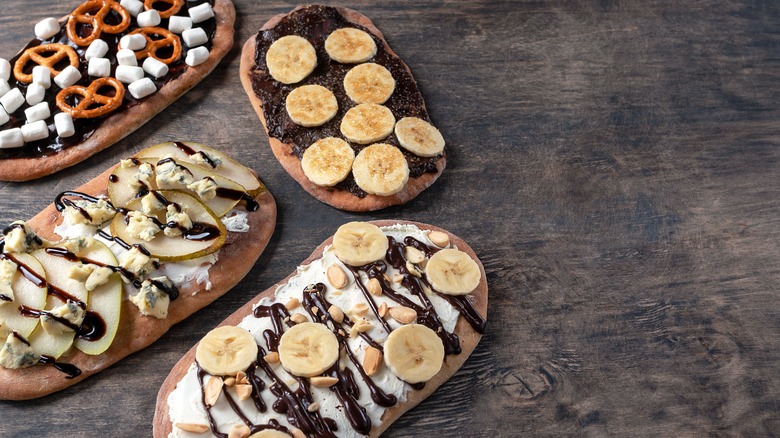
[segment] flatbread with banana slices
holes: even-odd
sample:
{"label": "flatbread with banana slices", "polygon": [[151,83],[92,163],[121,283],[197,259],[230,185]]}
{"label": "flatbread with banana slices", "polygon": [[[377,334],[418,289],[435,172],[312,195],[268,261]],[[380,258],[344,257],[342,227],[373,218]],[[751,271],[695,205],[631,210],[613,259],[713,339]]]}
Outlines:
{"label": "flatbread with banana slices", "polygon": [[428,115],[424,100],[408,67],[391,49],[380,32],[367,17],[347,8],[314,5],[297,8],[288,14],[274,17],[263,26],[260,32],[245,43],[241,58],[240,74],[243,86],[268,135],[273,153],[288,173],[308,192],[320,201],[340,209],[352,211],[370,211],[408,202],[433,183],[446,166],[445,140]]}
{"label": "flatbread with banana slices", "polygon": [[211,331],[176,364],[159,391],[154,422],[154,437],[184,437],[195,432],[218,436],[269,437],[337,436],[344,437],[378,436],[403,414],[431,394],[462,366],[478,343],[486,325],[488,293],[485,271],[474,252],[463,240],[439,228],[415,222],[387,221],[345,223],[290,275],[249,302]]}

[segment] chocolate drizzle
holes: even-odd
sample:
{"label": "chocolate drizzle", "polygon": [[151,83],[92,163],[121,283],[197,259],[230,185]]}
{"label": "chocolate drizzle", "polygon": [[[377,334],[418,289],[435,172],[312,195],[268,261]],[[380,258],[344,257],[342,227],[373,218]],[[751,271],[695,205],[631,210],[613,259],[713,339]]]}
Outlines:
{"label": "chocolate drizzle", "polygon": [[290,314],[286,307],[282,304],[276,303],[269,306],[258,306],[253,313],[256,318],[268,317],[271,319],[273,330],[266,330],[262,333],[265,340],[267,349],[274,352],[278,351],[279,341],[284,330],[283,325],[285,321],[292,326],[295,323],[289,320]]}
{"label": "chocolate drizzle", "polygon": [[[333,323],[333,331],[339,341],[341,347],[360,374],[370,393],[373,401],[380,406],[389,407],[397,404],[397,398],[393,395],[386,393],[373,382],[347,343],[347,335],[341,324],[333,320],[327,310],[331,305],[324,296],[326,287],[322,282],[306,288],[303,293],[303,304],[312,320],[324,324],[328,322]],[[359,334],[373,347],[382,350],[381,345],[364,332]],[[357,402],[359,390],[353,400],[354,406],[345,405],[348,411],[353,411],[360,406]],[[342,376],[340,368],[336,366],[333,371],[338,375],[341,384],[346,378]],[[345,314],[343,323],[350,326],[353,324]],[[319,309],[316,313],[311,310],[315,307]],[[369,426],[370,431],[370,420],[368,420]]]}
{"label": "chocolate drizzle", "polygon": [[[327,137],[341,138],[340,123],[347,111],[356,105],[347,95],[343,88],[342,81],[347,72],[355,66],[351,64],[342,64],[331,60],[324,48],[325,40],[330,33],[339,28],[352,27],[366,31],[375,41],[378,53],[368,61],[383,66],[389,70],[396,82],[394,94],[383,105],[390,109],[397,121],[404,117],[417,117],[430,122],[423,98],[414,79],[404,63],[386,49],[384,42],[364,27],[349,21],[333,7],[315,5],[301,8],[284,17],[271,29],[263,30],[257,34],[254,68],[249,72],[254,93],[262,101],[264,116],[269,136],[293,146],[289,154],[301,158],[308,147],[318,140]],[[270,45],[280,38],[289,35],[300,35],[313,44],[317,54],[317,68],[300,83],[287,85],[274,80],[268,72],[265,56]],[[312,84],[322,85],[332,91],[338,101],[338,112],[330,121],[316,128],[306,128],[293,123],[285,110],[285,98],[295,87]],[[432,157],[421,157],[413,154],[401,147],[395,135],[391,134],[380,142],[398,146],[408,162],[411,177],[418,177],[426,173],[437,172],[436,164],[445,154]],[[335,186],[335,190],[345,190],[360,198],[366,197],[367,193],[359,188],[351,174],[345,180]],[[356,154],[368,145],[351,144]]]}

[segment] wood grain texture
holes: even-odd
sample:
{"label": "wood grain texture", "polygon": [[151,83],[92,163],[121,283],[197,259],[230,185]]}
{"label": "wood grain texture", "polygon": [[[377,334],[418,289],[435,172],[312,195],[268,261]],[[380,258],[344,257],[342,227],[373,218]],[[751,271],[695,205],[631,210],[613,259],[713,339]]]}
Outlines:
{"label": "wood grain texture", "polygon": [[[0,184],[0,223],[33,216],[61,190],[79,186],[119,159],[159,141],[187,138],[221,148],[256,170],[277,199],[279,214],[276,234],[257,265],[236,288],[162,337],[157,343],[76,386],[36,402],[0,402],[0,435],[151,436],[156,392],[173,365],[204,334],[252,297],[287,274],[339,225],[351,219],[403,218],[440,226],[466,239],[484,263],[491,292],[488,331],[462,369],[427,400],[401,418],[384,436],[768,436],[780,431],[780,305],[777,298],[780,281],[780,87],[780,5],[771,1],[487,1],[354,1],[347,5],[370,17],[413,71],[433,118],[448,141],[448,169],[435,184],[410,203],[371,214],[347,214],[320,204],[293,182],[271,154],[265,135],[242,90],[238,76],[239,43],[210,76],[149,123],[108,150],[54,176],[26,184]],[[47,0],[8,0],[0,12],[1,57],[10,57],[31,34],[35,21],[58,14]],[[245,41],[271,16],[291,10],[296,2],[237,0],[236,41]]]}

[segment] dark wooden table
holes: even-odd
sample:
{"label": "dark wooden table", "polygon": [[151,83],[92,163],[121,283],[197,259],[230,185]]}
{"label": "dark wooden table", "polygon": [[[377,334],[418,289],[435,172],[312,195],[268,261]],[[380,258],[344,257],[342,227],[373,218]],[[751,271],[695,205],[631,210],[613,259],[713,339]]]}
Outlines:
{"label": "dark wooden table", "polygon": [[[256,267],[233,291],[173,329],[156,344],[75,387],[37,401],[0,403],[0,436],[149,436],[157,389],[174,363],[207,331],[249,299],[288,274],[318,244],[346,220],[400,218],[439,224],[468,240],[484,262],[490,287],[489,330],[462,370],[430,398],[391,428],[387,436],[507,436],[616,435],[620,436],[769,435],[780,431],[780,146],[780,9],[775,1],[478,2],[354,1],[348,5],[372,17],[417,78],[434,120],[448,140],[448,168],[439,181],[410,204],[370,214],[348,214],[318,203],[295,184],[274,158],[238,80],[238,56],[242,43],[273,15],[294,8],[295,2],[235,1],[238,13],[236,46],[212,75],[139,131],[78,166],[35,182],[0,185],[0,223],[33,216],[60,191],[78,186],[118,160],[157,142],[187,138],[221,148],[257,170],[279,202],[277,232]],[[11,57],[33,34],[33,25],[45,16],[60,16],[79,2],[5,0],[0,7],[1,57]]]}

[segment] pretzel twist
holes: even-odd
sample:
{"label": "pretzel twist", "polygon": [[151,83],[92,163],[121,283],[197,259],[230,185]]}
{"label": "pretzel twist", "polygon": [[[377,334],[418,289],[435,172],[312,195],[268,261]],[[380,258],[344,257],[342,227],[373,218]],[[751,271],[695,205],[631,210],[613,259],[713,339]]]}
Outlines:
{"label": "pretzel twist", "polygon": [[[123,84],[115,78],[109,77],[96,79],[88,87],[78,86],[71,86],[64,89],[59,92],[56,98],[56,104],[62,111],[71,115],[74,119],[79,118],[92,118],[101,116],[115,110],[121,105],[124,98],[125,90]],[[115,96],[107,96],[98,93],[101,87],[110,86],[115,90]],[[81,101],[73,107],[67,102],[74,94],[82,97]],[[99,107],[91,108],[95,105]]]}
{"label": "pretzel twist", "polygon": [[28,48],[18,59],[14,65],[14,76],[20,82],[28,84],[32,82],[32,74],[28,74],[24,72],[25,68],[30,61],[38,65],[48,67],[51,71],[51,77],[55,76],[61,72],[53,67],[67,57],[71,66],[79,68],[79,59],[78,55],[72,47],[64,44],[55,43],[51,43]]}
{"label": "pretzel twist", "polygon": [[[146,38],[147,42],[145,48],[135,52],[137,60],[140,60],[147,57],[152,57],[166,64],[170,64],[180,59],[182,51],[182,45],[179,37],[166,29],[158,27],[145,27],[130,32],[130,34],[141,34]],[[168,47],[172,47],[172,54],[168,57],[163,59],[158,56],[156,52]],[[159,37],[154,40],[153,37]]]}
{"label": "pretzel twist", "polygon": [[170,5],[170,7],[164,11],[158,11],[160,17],[164,19],[172,16],[179,12],[182,7],[184,3],[184,0],[144,0],[144,7],[146,11],[154,9],[154,3],[165,3]]}
{"label": "pretzel twist", "polygon": [[[114,0],[88,0],[76,8],[71,14],[68,19],[66,29],[68,37],[71,41],[80,46],[87,46],[100,37],[103,32],[111,34],[117,34],[124,31],[129,27],[131,20],[130,13]],[[106,18],[112,11],[118,14],[121,18],[121,22],[115,25],[110,25],[105,22]],[[79,24],[89,25],[92,29],[90,34],[84,37],[80,36],[77,28]]]}

